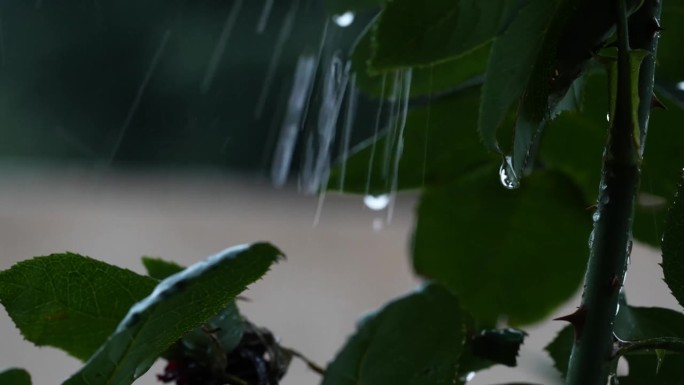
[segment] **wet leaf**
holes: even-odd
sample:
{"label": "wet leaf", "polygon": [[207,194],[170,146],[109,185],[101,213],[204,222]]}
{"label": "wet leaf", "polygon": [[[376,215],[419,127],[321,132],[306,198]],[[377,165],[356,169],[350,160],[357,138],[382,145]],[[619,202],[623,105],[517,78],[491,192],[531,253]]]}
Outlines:
{"label": "wet leaf", "polygon": [[[540,149],[540,160],[545,167],[562,171],[571,177],[581,186],[587,206],[595,203],[598,195],[603,148],[607,138],[607,115],[609,110],[606,74],[597,73],[589,77],[585,89],[581,112],[565,112],[551,122],[545,131]],[[636,207],[633,232],[636,239],[660,247],[667,201],[674,196],[681,167],[684,163],[684,131],[679,129],[678,122],[684,119],[684,110],[665,95],[660,98],[668,107],[668,111],[652,110],[649,132],[642,164],[642,174],[640,188],[641,197]]]}
{"label": "wet leaf", "polygon": [[[551,27],[554,16],[564,3],[564,0],[533,0],[526,3],[506,31],[494,41],[488,64],[480,109],[479,130],[485,146],[492,151],[501,152],[497,139],[496,133],[512,106],[521,96],[532,75],[544,43],[545,36]],[[542,68],[540,62],[538,68]]]}
{"label": "wet leaf", "polygon": [[[453,91],[465,84],[474,84],[482,81],[480,77],[484,74],[489,53],[489,45],[485,45],[458,58],[432,64],[422,67],[412,67],[412,77],[410,93],[411,97],[434,98]],[[364,93],[374,98],[388,99],[394,84],[394,71],[375,71],[369,67],[369,60],[372,55],[372,49],[371,40],[374,23],[371,23],[367,29],[354,46],[352,57],[352,66],[356,71],[356,80],[359,87]]]}
{"label": "wet leaf", "polygon": [[463,348],[464,339],[463,318],[457,299],[444,288],[438,285],[431,284],[418,291],[393,301],[378,311],[370,314],[360,322],[357,332],[351,337],[326,370],[322,385],[381,384],[411,385],[432,384],[452,384],[455,378],[458,360]]}
{"label": "wet leaf", "polygon": [[18,368],[11,368],[1,371],[0,372],[0,384],[13,385],[31,385],[31,378],[29,374],[26,370]]}
{"label": "wet leaf", "polygon": [[519,1],[511,0],[491,0],[487,2],[476,0],[432,0],[429,7],[411,0],[394,0],[386,4],[374,33],[375,54],[372,59],[372,68],[383,70],[426,65],[459,57],[486,44],[507,27],[519,8]]}
{"label": "wet leaf", "polygon": [[662,252],[663,260],[662,265],[665,281],[680,305],[684,306],[684,182],[680,181],[677,194],[672,205],[668,211],[667,215],[662,243]]}
{"label": "wet leaf", "polygon": [[185,268],[171,261],[167,261],[160,258],[149,257],[145,256],[146,257],[142,257],[142,262],[149,276],[156,279],[161,280],[165,279],[169,276],[177,273],[183,270]]}
{"label": "wet leaf", "polygon": [[161,281],[152,294],[134,305],[109,339],[89,360],[83,368],[64,383],[65,385],[98,384],[127,385],[146,372],[158,357],[171,345],[189,331],[195,328],[215,315],[229,304],[248,285],[259,279],[282,254],[278,249],[264,242],[230,248]]}
{"label": "wet leaf", "polygon": [[554,366],[561,374],[564,378],[567,374],[570,356],[574,342],[574,331],[572,326],[568,325],[561,330],[552,341],[545,348],[545,349],[553,360]]}
{"label": "wet leaf", "polygon": [[670,309],[653,307],[634,307],[622,303],[615,320],[614,333],[621,339],[627,341],[634,341],[662,337],[675,337],[684,338],[684,314]]}
{"label": "wet leaf", "polygon": [[[497,162],[497,157],[483,150],[479,143],[476,128],[479,93],[477,88],[471,88],[448,98],[423,106],[412,108],[408,114],[404,135],[404,146],[397,170],[397,186],[398,190],[417,189],[426,186],[444,185],[483,163]],[[363,194],[379,195],[391,191],[395,151],[386,153],[388,137],[385,133],[375,144],[371,141],[352,153],[347,162],[344,178],[344,191]],[[339,189],[341,185],[341,168],[338,164],[332,171],[329,184],[330,189]]]}
{"label": "wet leaf", "polygon": [[680,354],[667,354],[661,364],[657,371],[659,363],[658,358],[654,352],[642,354],[633,354],[626,357],[629,367],[629,375],[618,378],[620,385],[684,385],[684,377],[681,370],[684,366],[684,355]]}
{"label": "wet leaf", "polygon": [[513,367],[517,366],[517,358],[519,350],[527,334],[523,331],[516,329],[508,328],[506,329],[494,329],[484,330],[474,337],[471,342],[474,354],[478,357],[508,366]]}
{"label": "wet leaf", "polygon": [[158,282],[154,279],[74,253],[65,253],[39,257],[18,263],[11,268],[0,273],[0,300],[24,337],[38,346],[52,346],[63,350],[75,357],[84,360],[91,356],[113,331],[132,305],[150,293]]}
{"label": "wet leaf", "polygon": [[[501,316],[508,317],[509,323],[520,325],[542,319],[577,290],[585,267],[587,252],[587,239],[590,228],[590,214],[586,211],[576,186],[561,174],[548,172],[532,175],[527,183],[518,190],[508,191],[499,184],[497,168],[483,167],[444,187],[427,188],[421,199],[418,211],[418,220],[414,237],[413,258],[414,269],[419,274],[447,285],[461,300],[463,307],[477,319],[492,322]],[[548,223],[548,213],[553,213],[564,220]]]}

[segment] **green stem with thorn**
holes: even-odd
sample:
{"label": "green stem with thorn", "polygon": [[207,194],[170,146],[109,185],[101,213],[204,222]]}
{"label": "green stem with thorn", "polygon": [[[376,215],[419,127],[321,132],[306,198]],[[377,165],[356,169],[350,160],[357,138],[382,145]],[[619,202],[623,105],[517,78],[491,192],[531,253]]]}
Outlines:
{"label": "green stem with thorn", "polygon": [[[634,208],[639,185],[641,157],[650,108],[640,108],[645,105],[650,107],[654,65],[641,66],[639,80],[632,78],[630,38],[625,0],[617,0],[617,44],[618,48],[617,71],[617,89],[614,113],[609,130],[609,136],[604,155],[601,182],[587,270],[585,277],[585,287],[581,305],[576,313],[563,319],[570,321],[577,331],[568,369],[566,385],[605,385],[610,373],[613,354],[613,325],[618,302],[618,293],[624,279],[632,242],[631,230]],[[648,31],[646,26],[633,32],[650,33],[634,48],[647,49],[654,54],[657,31]],[[643,17],[640,13],[657,11],[659,16],[660,0],[646,0],[644,5],[634,16]],[[633,105],[632,86],[639,86],[639,106]],[[637,107],[640,117],[635,121],[633,112]],[[650,46],[642,42],[653,42]],[[632,84],[635,79],[639,84]]]}

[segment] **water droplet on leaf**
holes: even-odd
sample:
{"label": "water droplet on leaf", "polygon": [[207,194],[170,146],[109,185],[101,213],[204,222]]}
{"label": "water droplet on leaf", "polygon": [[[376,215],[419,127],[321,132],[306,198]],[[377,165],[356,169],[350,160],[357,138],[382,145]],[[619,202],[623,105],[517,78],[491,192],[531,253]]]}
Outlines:
{"label": "water droplet on leaf", "polygon": [[499,172],[500,180],[503,186],[508,189],[517,189],[520,184],[519,180],[513,168],[512,163],[512,158],[509,156],[505,156],[502,162]]}

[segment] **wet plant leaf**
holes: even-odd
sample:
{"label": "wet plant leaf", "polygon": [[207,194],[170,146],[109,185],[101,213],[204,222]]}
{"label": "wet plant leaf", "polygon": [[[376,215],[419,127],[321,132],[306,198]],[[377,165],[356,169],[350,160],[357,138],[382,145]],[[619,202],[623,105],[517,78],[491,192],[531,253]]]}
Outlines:
{"label": "wet plant leaf", "polygon": [[515,102],[521,97],[538,61],[538,56],[544,45],[544,40],[556,13],[564,3],[564,0],[533,0],[528,2],[520,9],[519,14],[513,21],[506,31],[495,40],[492,48],[486,73],[486,79],[482,92],[482,100],[480,108],[479,131],[486,147],[492,151],[501,152],[496,133]]}
{"label": "wet plant leaf", "polygon": [[24,337],[38,346],[52,346],[63,350],[75,357],[84,360],[91,356],[113,331],[132,305],[150,293],[158,282],[154,279],[139,275],[131,271],[73,253],[65,253],[39,257],[18,263],[7,270],[0,272],[0,300]]}
{"label": "wet plant leaf", "polygon": [[[544,167],[565,172],[582,188],[587,207],[596,202],[600,177],[600,166],[608,129],[607,115],[609,111],[607,85],[607,78],[601,71],[589,77],[585,89],[581,112],[565,112],[551,122],[545,131],[540,150],[540,160]],[[633,233],[636,239],[654,246],[660,246],[667,203],[674,196],[681,167],[684,163],[684,132],[678,128],[678,124],[684,117],[684,110],[664,94],[661,98],[668,108],[668,111],[652,110],[649,132],[642,164],[642,174],[640,188],[640,198],[637,204],[633,226]]]}
{"label": "wet plant leaf", "polygon": [[393,301],[378,311],[370,314],[361,321],[355,334],[351,337],[326,370],[322,385],[381,384],[411,385],[432,384],[452,384],[455,380],[458,360],[462,351],[465,336],[463,326],[463,319],[458,300],[444,288],[438,285],[431,284],[418,291]]}
{"label": "wet plant leaf", "polygon": [[[507,317],[512,324],[521,325],[542,319],[577,290],[585,267],[587,254],[586,246],[591,215],[586,211],[576,186],[566,176],[549,172],[532,175],[526,185],[515,191],[505,190],[498,181],[496,167],[483,167],[446,186],[426,189],[420,201],[413,250],[413,263],[415,271],[422,276],[445,284],[459,297],[465,310],[479,320],[494,322],[501,316]],[[551,212],[564,220],[549,224],[547,214]]]}
{"label": "wet plant leaf", "polygon": [[[486,66],[489,53],[489,45],[485,45],[457,58],[420,67],[413,67],[410,93],[411,97],[434,98],[440,97],[447,93],[452,92],[467,84],[481,83]],[[395,82],[394,75],[395,71],[390,70],[378,71],[369,67],[369,58],[373,55],[371,40],[374,23],[371,23],[367,29],[354,46],[352,57],[352,66],[355,70],[357,84],[363,92],[373,98],[389,98]]]}
{"label": "wet plant leaf", "polygon": [[634,307],[621,303],[620,308],[615,320],[614,332],[616,336],[625,341],[633,341],[663,337],[675,337],[684,338],[684,314],[670,309],[654,307]]}
{"label": "wet plant leaf", "polygon": [[574,342],[574,331],[572,326],[568,325],[561,330],[556,336],[545,348],[545,349],[553,360],[554,366],[561,374],[564,378],[567,375],[569,359]]}
{"label": "wet plant leaf", "polygon": [[149,276],[156,279],[162,280],[183,270],[185,268],[172,261],[167,261],[160,258],[149,257],[145,256],[146,257],[142,257],[142,262]]}
{"label": "wet plant leaf", "polygon": [[662,265],[665,281],[680,305],[684,306],[684,182],[680,181],[674,202],[668,211],[667,215],[662,243]]}
{"label": "wet plant leaf", "polygon": [[509,24],[519,8],[519,1],[505,0],[491,0],[487,2],[476,0],[432,0],[429,7],[411,0],[394,0],[386,4],[374,33],[374,41],[375,53],[372,59],[372,67],[381,70],[420,66],[453,59],[487,44]]}
{"label": "wet plant leaf", "polygon": [[83,368],[66,381],[64,385],[98,384],[127,385],[146,372],[158,357],[170,346],[189,331],[195,328],[215,315],[233,301],[235,297],[249,285],[265,274],[282,253],[270,244],[257,243],[234,247],[223,251],[213,256],[161,281],[150,295],[133,306],[106,343],[91,357]]}
{"label": "wet plant leaf", "polygon": [[476,336],[471,341],[473,351],[476,356],[485,359],[501,364],[512,367],[517,366],[517,358],[519,350],[527,334],[521,330],[509,328],[505,329],[493,329],[483,330]]}
{"label": "wet plant leaf", "polygon": [[[479,144],[476,128],[479,93],[477,88],[470,88],[450,97],[427,105],[417,106],[409,111],[404,134],[404,146],[397,170],[397,186],[399,190],[416,189],[426,186],[436,186],[448,183],[474,168],[487,163],[498,162],[497,157],[485,151]],[[354,193],[380,195],[391,190],[395,152],[386,153],[389,136],[384,133],[374,144],[371,140],[352,153],[347,162],[344,178],[344,191]],[[341,188],[341,168],[338,164],[332,171],[328,188],[334,190]]]}
{"label": "wet plant leaf", "polygon": [[626,357],[629,367],[629,376],[618,377],[620,385],[684,385],[684,377],[681,370],[684,366],[684,355],[680,354],[666,354],[658,370],[659,361],[657,355],[653,352],[642,354],[631,354]]}
{"label": "wet plant leaf", "polygon": [[31,378],[29,374],[26,370],[18,368],[11,368],[1,371],[0,372],[0,384],[13,385],[31,385]]}

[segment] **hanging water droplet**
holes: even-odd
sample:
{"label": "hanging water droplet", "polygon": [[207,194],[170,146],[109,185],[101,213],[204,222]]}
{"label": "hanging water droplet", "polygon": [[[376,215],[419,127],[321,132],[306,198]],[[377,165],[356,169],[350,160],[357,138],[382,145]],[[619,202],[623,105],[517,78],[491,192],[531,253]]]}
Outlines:
{"label": "hanging water droplet", "polygon": [[666,355],[666,351],[662,349],[655,349],[655,351],[657,358],[656,375],[658,375],[662,364]]}
{"label": "hanging water droplet", "polygon": [[354,21],[356,15],[352,12],[345,12],[345,13],[333,16],[333,22],[340,27],[343,28],[350,26]]}
{"label": "hanging water droplet", "polygon": [[508,189],[517,189],[520,184],[519,180],[513,168],[512,163],[512,158],[509,156],[504,156],[499,172],[500,179],[503,186]]}
{"label": "hanging water droplet", "polygon": [[593,213],[592,218],[594,222],[598,222],[600,219],[601,215],[599,210],[598,209]]}
{"label": "hanging water droplet", "polygon": [[620,304],[618,303],[616,307],[615,316],[616,314],[616,317],[619,312],[620,308]]}
{"label": "hanging water droplet", "polygon": [[379,196],[367,195],[364,198],[364,202],[365,206],[374,211],[379,211],[387,208],[390,202],[390,197],[387,193]]}
{"label": "hanging water droplet", "polygon": [[472,371],[467,374],[465,379],[467,383],[468,382],[471,381],[475,378],[476,374],[476,372]]}
{"label": "hanging water droplet", "polygon": [[678,90],[683,91],[684,91],[684,81],[679,81],[681,82],[678,82],[676,86]]}

